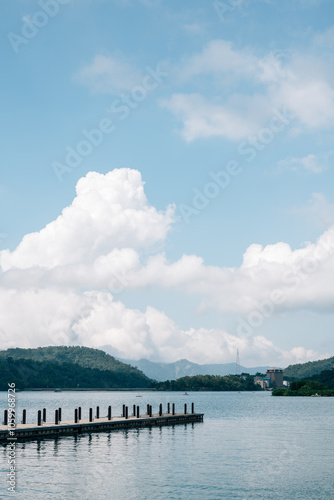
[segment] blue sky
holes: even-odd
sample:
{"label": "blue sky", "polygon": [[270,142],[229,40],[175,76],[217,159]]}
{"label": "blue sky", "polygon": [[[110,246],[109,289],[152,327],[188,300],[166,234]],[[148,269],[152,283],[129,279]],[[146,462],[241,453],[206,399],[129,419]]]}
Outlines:
{"label": "blue sky", "polygon": [[285,364],[333,355],[333,255],[333,170],[334,80],[333,70],[334,6],[330,0],[229,0],[216,2],[163,0],[20,0],[4,2],[1,19],[2,93],[0,259],[1,306],[0,347],[60,344],[107,345],[118,356],[170,361],[185,357],[197,362],[233,362],[238,347],[243,364]]}

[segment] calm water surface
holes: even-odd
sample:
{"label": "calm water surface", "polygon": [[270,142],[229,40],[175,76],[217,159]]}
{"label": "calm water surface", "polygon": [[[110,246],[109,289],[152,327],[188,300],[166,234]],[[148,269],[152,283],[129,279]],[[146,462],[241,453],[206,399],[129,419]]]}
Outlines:
{"label": "calm water surface", "polygon": [[[79,499],[83,500],[102,499],[151,499],[178,500],[182,499],[309,500],[334,499],[334,398],[286,398],[272,397],[270,393],[191,393],[187,396],[177,392],[143,392],[140,399],[132,392],[22,392],[17,394],[17,412],[20,420],[23,407],[27,409],[28,421],[35,423],[38,409],[47,408],[47,416],[52,417],[56,408],[62,406],[63,420],[72,419],[75,406],[83,406],[83,418],[87,418],[89,407],[100,406],[101,415],[105,415],[108,404],[113,406],[113,415],[121,415],[122,404],[140,405],[143,410],[149,402],[157,413],[159,402],[166,408],[167,402],[176,403],[176,411],[182,411],[184,403],[195,402],[195,410],[204,413],[204,422],[170,427],[119,431],[20,443],[16,447],[17,485],[15,494],[8,492],[6,483],[7,465],[6,447],[2,445],[0,496],[24,499]],[[1,416],[6,407],[7,393],[1,392]]]}

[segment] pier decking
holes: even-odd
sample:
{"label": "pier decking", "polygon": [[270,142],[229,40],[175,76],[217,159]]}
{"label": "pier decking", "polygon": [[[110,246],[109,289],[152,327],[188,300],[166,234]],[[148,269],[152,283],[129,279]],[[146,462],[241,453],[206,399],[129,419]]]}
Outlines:
{"label": "pier decking", "polygon": [[5,415],[4,423],[7,425],[0,425],[0,442],[4,443],[15,440],[16,441],[70,435],[78,435],[84,433],[109,431],[134,428],[164,426],[197,422],[202,422],[204,413],[195,413],[192,404],[192,412],[188,414],[186,404],[184,413],[176,413],[174,404],[172,413],[162,413],[162,406],[160,404],[159,413],[155,414],[152,413],[152,407],[148,406],[148,410],[146,414],[140,416],[139,407],[134,408],[133,415],[128,416],[128,408],[123,405],[123,416],[111,417],[111,413],[108,408],[108,416],[104,417],[99,417],[99,407],[97,407],[97,416],[92,419],[92,409],[89,410],[89,419],[78,419],[78,409],[75,410],[75,419],[72,421],[67,420],[63,421],[58,417],[62,412],[56,409],[55,422],[46,422],[42,420],[40,410],[38,413],[37,424],[25,423],[15,424],[7,420]]}

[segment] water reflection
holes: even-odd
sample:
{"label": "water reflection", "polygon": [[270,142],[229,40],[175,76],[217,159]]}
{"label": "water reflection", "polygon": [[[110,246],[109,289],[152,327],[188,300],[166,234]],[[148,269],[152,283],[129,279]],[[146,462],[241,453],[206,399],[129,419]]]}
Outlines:
{"label": "water reflection", "polygon": [[[49,439],[41,441],[17,443],[18,468],[18,498],[23,500],[107,498],[115,500],[131,499],[140,500],[148,499],[241,500],[306,500],[334,498],[334,475],[332,465],[334,461],[334,399],[326,398],[298,399],[274,398],[266,394],[253,394],[199,393],[193,396],[196,410],[205,412],[204,422],[154,428],[144,428]],[[160,402],[176,401],[180,409],[184,403],[184,395],[148,394],[148,402],[157,409]],[[124,402],[130,406],[132,394],[108,394],[115,407],[121,409]],[[75,401],[88,408],[101,403],[102,395],[89,393],[86,401]],[[6,450],[3,445],[2,455],[6,460]],[[62,401],[58,406],[62,405],[65,414],[66,404]],[[9,496],[4,490],[3,497]]]}
{"label": "water reflection", "polygon": [[54,452],[54,456],[57,456],[59,451],[59,447],[60,439],[61,438],[55,437],[53,441],[54,441],[54,445],[53,448]]}
{"label": "water reflection", "polygon": [[41,441],[39,440],[37,440],[37,445],[36,449],[37,453],[37,457],[38,459],[40,458],[41,446]]}

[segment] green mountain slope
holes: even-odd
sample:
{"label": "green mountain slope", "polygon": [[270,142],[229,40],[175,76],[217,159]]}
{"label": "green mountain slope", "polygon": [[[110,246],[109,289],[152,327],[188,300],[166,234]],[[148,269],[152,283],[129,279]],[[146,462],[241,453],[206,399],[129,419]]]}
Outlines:
{"label": "green mountain slope", "polygon": [[285,377],[293,379],[300,379],[312,377],[314,375],[318,374],[324,370],[330,370],[334,365],[334,356],[327,359],[310,362],[299,364],[289,365],[283,372]]}
{"label": "green mountain slope", "polygon": [[313,375],[311,378],[312,381],[316,381],[323,384],[328,388],[330,389],[334,389],[334,368],[330,369],[332,370],[325,370],[323,371],[319,374]]}
{"label": "green mountain slope", "polygon": [[325,370],[320,373],[313,376],[307,379],[292,381],[289,389],[285,388],[274,389],[272,393],[273,396],[323,396],[334,397],[334,367],[330,370]]}
{"label": "green mountain slope", "polygon": [[31,388],[139,388],[148,387],[152,381],[139,370],[119,361],[102,351],[85,347],[52,346],[42,348],[28,349],[15,348],[0,352],[0,390],[6,390],[8,383],[15,382],[18,389]]}

